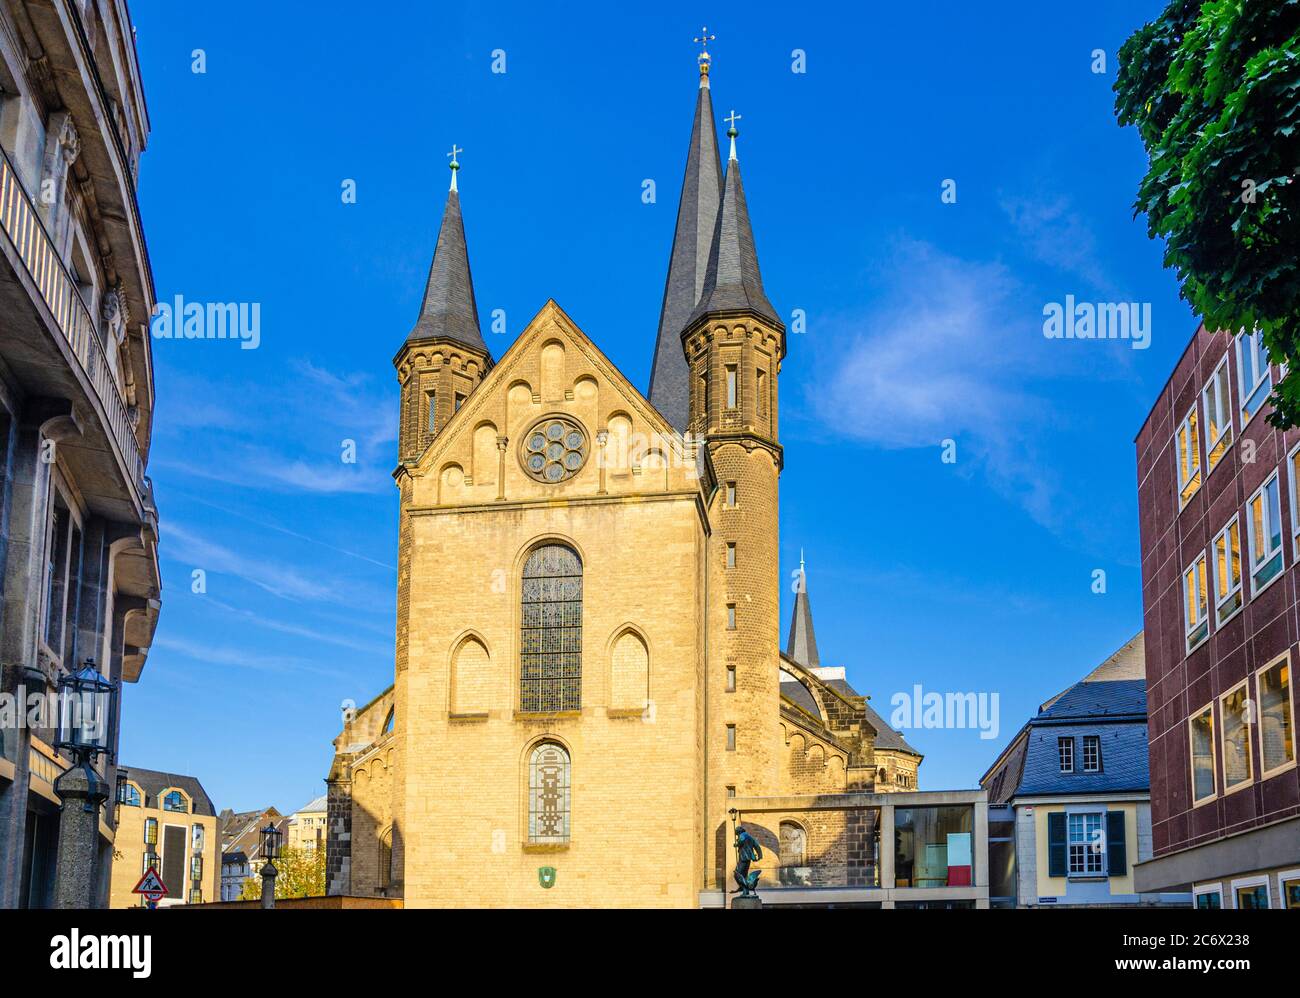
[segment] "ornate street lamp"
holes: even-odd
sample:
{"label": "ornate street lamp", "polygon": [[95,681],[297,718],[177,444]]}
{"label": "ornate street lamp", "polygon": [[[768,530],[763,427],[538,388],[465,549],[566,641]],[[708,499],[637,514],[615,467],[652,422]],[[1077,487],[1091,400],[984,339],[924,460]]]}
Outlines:
{"label": "ornate street lamp", "polygon": [[261,830],[261,846],[266,862],[261,871],[262,882],[261,907],[267,909],[274,908],[275,880],[278,872],[273,862],[280,857],[283,834],[273,821],[268,821],[267,826]]}
{"label": "ornate street lamp", "polygon": [[96,905],[99,808],[110,796],[109,786],[93,765],[100,755],[111,755],[111,726],[118,686],[98,672],[92,659],[87,659],[81,670],[63,675],[57,685],[57,723],[55,749],[69,755],[72,765],[55,780],[54,789],[61,803],[55,896],[55,906],[59,908],[88,908]]}

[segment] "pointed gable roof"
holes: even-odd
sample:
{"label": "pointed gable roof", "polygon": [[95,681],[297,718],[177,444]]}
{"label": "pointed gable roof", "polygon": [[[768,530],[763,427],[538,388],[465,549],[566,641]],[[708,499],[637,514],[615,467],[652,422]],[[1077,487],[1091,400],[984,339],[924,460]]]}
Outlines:
{"label": "pointed gable roof", "polygon": [[419,317],[407,338],[408,342],[441,337],[448,338],[490,354],[480,332],[458,192],[453,188],[448,195]]}
{"label": "pointed gable roof", "polygon": [[706,75],[701,78],[662,305],[649,388],[649,400],[678,432],[685,432],[689,411],[689,375],[680,337],[701,297],[720,204],[722,173],[708,79]]}
{"label": "pointed gable roof", "polygon": [[818,669],[820,662],[813,626],[810,603],[807,591],[806,575],[801,558],[799,591],[796,596],[789,634],[786,652],[787,657],[810,669]]}
{"label": "pointed gable roof", "polygon": [[700,301],[691,315],[689,325],[705,314],[720,312],[751,311],[777,326],[784,328],[763,289],[738,159],[730,158],[724,179],[722,197]]}

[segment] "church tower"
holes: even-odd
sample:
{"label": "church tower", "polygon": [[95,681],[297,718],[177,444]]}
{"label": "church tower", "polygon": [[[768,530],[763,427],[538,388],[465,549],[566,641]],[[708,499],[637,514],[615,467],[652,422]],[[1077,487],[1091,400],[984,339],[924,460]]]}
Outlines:
{"label": "church tower", "polygon": [[737,114],[729,116],[731,147],[700,297],[680,337],[690,378],[688,431],[704,440],[719,484],[710,504],[709,601],[710,664],[707,797],[711,823],[725,818],[727,796],[768,795],[778,790],[784,747],[780,731],[778,482],[782,461],[777,419],[777,379],[785,348],[785,328],[763,289],[735,144]]}
{"label": "church tower", "polygon": [[456,180],[459,167],[453,146],[452,179],[419,316],[394,360],[401,386],[401,410],[399,440],[399,458],[402,463],[414,462],[492,367],[492,359],[480,331]]}

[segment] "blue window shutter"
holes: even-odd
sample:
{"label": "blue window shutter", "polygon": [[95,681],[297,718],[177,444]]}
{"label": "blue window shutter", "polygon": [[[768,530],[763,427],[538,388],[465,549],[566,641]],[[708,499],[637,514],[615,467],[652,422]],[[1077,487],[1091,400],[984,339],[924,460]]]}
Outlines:
{"label": "blue window shutter", "polygon": [[1054,877],[1064,877],[1068,875],[1067,851],[1066,812],[1053,812],[1048,814],[1048,875]]}
{"label": "blue window shutter", "polygon": [[1125,815],[1123,811],[1108,811],[1106,817],[1106,835],[1108,859],[1108,876],[1113,877],[1121,877],[1126,875],[1127,869]]}

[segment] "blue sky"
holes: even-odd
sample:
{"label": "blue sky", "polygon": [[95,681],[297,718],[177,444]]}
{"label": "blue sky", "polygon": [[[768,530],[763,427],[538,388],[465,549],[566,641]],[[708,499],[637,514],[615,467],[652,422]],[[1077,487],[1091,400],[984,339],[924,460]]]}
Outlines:
{"label": "blue sky", "polygon": [[[486,337],[498,358],[548,297],[554,297],[635,383],[646,387],[695,94],[694,37],[705,20],[712,32],[714,106],[742,114],[740,152],[765,285],[779,312],[806,311],[807,333],[791,336],[782,387],[781,572],[788,578],[804,548],[823,665],[840,665],[885,717],[896,690],[998,692],[1001,733],[991,741],[970,730],[905,732],[924,753],[921,788],[971,786],[1035,706],[1081,676],[1141,628],[1134,436],[1196,323],[1131,204],[1146,161],[1137,136],[1114,123],[1111,89],[1119,44],[1162,3],[1014,4],[996,14],[971,3],[824,6],[752,3],[715,18],[706,5],[639,7],[391,3],[374,17],[349,3],[204,5],[138,0],[131,4],[153,132],[141,166],[140,195],[159,299],[260,303],[261,346],[249,351],[230,341],[153,341],[157,399],[151,466],[162,518],[163,615],[141,684],[125,689],[124,764],[196,774],[220,808],[297,807],[322,792],[343,699],[367,700],[391,681],[395,591],[397,388],[391,360],[416,315],[447,187],[447,149],[462,146],[460,188],[480,314],[505,309],[508,332]],[[1045,339],[1043,306],[1066,299],[1151,303],[1151,345]],[[942,440],[956,440],[957,463],[942,462]],[[957,203],[940,201],[944,180],[956,180]],[[643,180],[656,181],[657,203],[642,203]],[[792,50],[805,50],[806,73],[792,73]],[[206,571],[206,593],[191,592],[194,569]],[[495,49],[505,50],[506,73],[490,72]],[[1092,72],[1093,49],[1106,51],[1106,72]],[[192,73],[193,50],[205,51],[206,73]],[[356,463],[341,461],[344,440],[356,441]],[[1106,572],[1106,593],[1092,592],[1094,570]],[[340,196],[347,179],[356,181],[355,205]]]}

